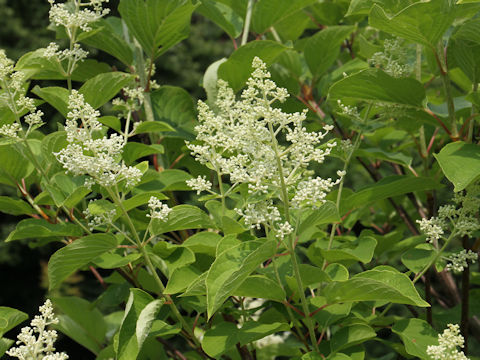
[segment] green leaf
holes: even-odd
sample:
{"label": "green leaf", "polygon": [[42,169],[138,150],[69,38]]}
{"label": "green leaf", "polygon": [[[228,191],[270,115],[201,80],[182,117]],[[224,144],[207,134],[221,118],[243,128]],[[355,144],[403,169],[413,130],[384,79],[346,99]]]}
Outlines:
{"label": "green leaf", "polygon": [[193,128],[196,121],[196,112],[194,103],[192,98],[188,92],[182,88],[173,86],[162,86],[161,88],[151,93],[151,97],[153,110],[155,116],[155,120],[162,120],[172,127],[177,132],[169,135],[178,136],[183,136],[192,139],[194,138],[193,134],[194,132]]}
{"label": "green leaf", "polygon": [[333,334],[330,344],[332,352],[337,352],[358,344],[362,343],[376,337],[376,333],[370,326],[362,324],[354,324],[354,325],[343,327]]}
{"label": "green leaf", "polygon": [[234,290],[232,295],[237,296],[242,296],[246,297],[259,298],[271,300],[279,302],[283,302],[286,296],[285,292],[278,283],[262,275],[253,275],[246,278],[244,282],[235,290]]}
{"label": "green leaf", "polygon": [[350,312],[352,307],[352,303],[336,304],[325,307],[326,303],[324,298],[320,296],[315,297],[310,299],[310,303],[314,306],[320,308],[322,307],[322,310],[315,313],[314,318],[318,323],[320,327],[324,329],[342,319],[346,317]]}
{"label": "green leaf", "polygon": [[123,149],[122,157],[125,161],[127,165],[131,164],[136,160],[140,158],[154,154],[161,154],[165,151],[163,145],[159,144],[153,144],[149,145],[141,143],[133,142],[128,142]]}
{"label": "green leaf", "polygon": [[342,202],[346,208],[341,208],[341,214],[345,214],[348,210],[367,205],[373,202],[388,198],[413,192],[438,189],[444,186],[431,178],[396,175],[384,178],[373,185],[368,186],[349,196]]}
{"label": "green leaf", "polygon": [[18,199],[14,199],[10,197],[6,196],[0,196],[0,212],[12,215],[17,215],[34,214],[35,212],[31,206],[26,202],[22,200]]}
{"label": "green leaf", "polygon": [[331,201],[327,201],[318,208],[313,210],[307,211],[305,218],[301,221],[298,229],[298,233],[301,234],[311,227],[325,224],[337,222],[341,221],[336,205]]}
{"label": "green leaf", "polygon": [[415,3],[405,8],[393,16],[388,16],[380,6],[374,5],[371,10],[369,16],[369,25],[376,28],[399,37],[434,48],[445,32],[450,27],[456,17],[455,6],[450,5],[448,1],[438,0],[439,1],[419,2]]}
{"label": "green leaf", "polygon": [[37,84],[32,90],[32,92],[47,102],[51,105],[57,110],[65,117],[66,117],[69,111],[68,106],[69,91],[67,89],[60,87],[50,87],[40,88]]}
{"label": "green leaf", "polygon": [[369,263],[372,259],[377,242],[372,236],[361,236],[353,242],[342,243],[342,246],[328,250],[320,249],[321,253],[324,258],[328,263],[332,263],[351,260],[361,262],[365,264]]}
{"label": "green leaf", "polygon": [[360,148],[355,151],[354,156],[357,156],[365,158],[373,159],[377,159],[389,161],[395,163],[406,166],[410,166],[412,162],[412,158],[400,152],[396,152],[394,153],[385,151],[379,148],[370,147],[368,148]]}
{"label": "green leaf", "polygon": [[423,85],[419,82],[410,78],[395,78],[378,69],[366,69],[338,81],[331,86],[329,90],[328,97],[331,101],[351,99],[359,101],[365,101],[375,103],[385,103],[417,107],[422,107],[422,103],[425,97],[425,91]]}
{"label": "green leaf", "polygon": [[212,21],[224,30],[230,37],[234,39],[238,37],[242,33],[243,25],[243,19],[238,15],[234,12],[232,8],[220,2],[211,0],[202,0],[200,6],[195,10],[199,13]]}
{"label": "green leaf", "polygon": [[33,164],[29,161],[16,149],[14,145],[0,145],[0,159],[3,159],[0,163],[0,183],[7,184],[16,187],[16,183],[21,183],[21,180],[27,177],[32,173],[34,169]]}
{"label": "green leaf", "polygon": [[69,223],[64,223],[52,224],[43,219],[24,219],[18,223],[14,231],[11,232],[5,241],[7,242],[22,239],[31,239],[53,237],[63,237],[67,236],[78,237],[83,235],[83,230],[77,225]]}
{"label": "green leaf", "polygon": [[221,64],[228,60],[225,58],[221,59],[216,61],[209,65],[203,76],[202,86],[203,86],[207,95],[207,99],[208,103],[211,108],[215,108],[215,104],[217,99],[218,88],[217,90],[218,74],[218,70]]}
{"label": "green leaf", "polygon": [[276,243],[273,239],[269,241],[247,241],[219,254],[211,266],[206,279],[207,297],[207,309],[209,319],[223,303],[261,263],[273,256],[276,248]]}
{"label": "green leaf", "polygon": [[93,234],[76,240],[53,254],[48,263],[49,289],[51,290],[57,288],[61,283],[61,282],[80,268],[86,265],[94,259],[104,253],[113,249],[117,246],[117,240],[113,235],[107,234]]}
{"label": "green leaf", "polygon": [[169,243],[163,242],[158,242],[153,249],[154,253],[160,256],[165,263],[167,267],[170,274],[177,269],[195,262],[195,255],[192,250],[186,247],[175,245]]}
{"label": "green leaf", "polygon": [[238,48],[229,58],[226,62],[222,63],[218,69],[218,77],[227,81],[235,92],[239,91],[244,85],[252,71],[252,62],[254,57],[257,56],[269,66],[277,56],[288,48],[277,42],[266,40],[259,40],[250,42]]}
{"label": "green leaf", "polygon": [[21,311],[9,307],[5,307],[1,306],[0,309],[0,338],[7,332],[19,324],[28,319],[28,315]]}
{"label": "green leaf", "polygon": [[431,244],[420,244],[404,253],[401,258],[402,263],[410,270],[417,273],[423,270],[433,259],[435,257],[436,253]]}
{"label": "green leaf", "polygon": [[[92,24],[93,34],[81,40],[82,43],[104,51],[113,56],[129,67],[133,62],[133,52],[131,48],[124,39],[121,19],[110,15],[108,18],[99,20]],[[101,29],[98,31],[94,32],[96,29]]]}
{"label": "green leaf", "polygon": [[374,4],[378,4],[379,5],[390,13],[395,13],[401,10],[412,3],[408,0],[352,0],[350,3],[349,8],[345,16],[358,15],[367,15]]}
{"label": "green leaf", "polygon": [[426,321],[414,318],[415,319],[402,319],[398,321],[393,325],[392,330],[395,333],[400,336],[405,346],[405,349],[408,354],[418,357],[421,359],[430,359],[425,350],[431,345],[438,345],[438,335]]}
{"label": "green leaf", "polygon": [[401,273],[394,269],[386,266],[380,266],[373,269],[360,273],[348,280],[343,282],[334,282],[327,285],[323,292],[327,299],[328,304],[359,301],[382,301],[394,303],[407,304],[422,307],[427,307],[431,305],[421,299],[411,280],[405,274]]}
{"label": "green leaf", "polygon": [[318,32],[307,40],[304,49],[304,53],[305,59],[311,71],[314,78],[318,79],[331,67],[337,58],[340,52],[340,46],[345,39],[354,31],[355,27],[353,26],[330,26],[325,29]]}
{"label": "green leaf", "polygon": [[198,208],[190,205],[180,205],[173,208],[170,213],[166,222],[153,218],[151,228],[152,234],[156,235],[179,230],[193,229],[208,228],[213,226],[210,219],[207,214]]}
{"label": "green leaf", "polygon": [[73,191],[63,202],[64,206],[70,209],[72,208],[85,198],[91,191],[88,187],[82,186]]}
{"label": "green leaf", "polygon": [[193,177],[186,172],[182,170],[176,169],[168,169],[160,172],[152,170],[147,171],[142,180],[141,185],[137,186],[136,190],[145,191],[166,191],[170,190],[173,191],[189,191],[192,189],[185,182]]}
{"label": "green leaf", "polygon": [[104,269],[113,269],[122,267],[128,265],[128,264],[137,260],[141,257],[141,253],[131,253],[125,256],[115,253],[104,253],[91,261],[97,266]]}
{"label": "green leaf", "polygon": [[260,0],[256,2],[253,10],[252,19],[252,27],[255,32],[259,33],[263,33],[273,26],[293,13],[306,7],[316,2],[315,0]]}
{"label": "green leaf", "polygon": [[175,131],[175,129],[173,128],[168,124],[164,122],[160,121],[146,121],[142,122],[136,127],[135,132],[136,134],[147,133],[153,133],[166,132]]}
{"label": "green leaf", "polygon": [[185,290],[201,273],[199,270],[192,266],[184,266],[186,267],[181,267],[174,270],[171,274],[168,281],[166,288],[164,292],[166,294],[174,294],[179,293]]}
{"label": "green leaf", "polygon": [[[15,71],[21,71],[26,74],[27,78],[37,80],[66,80],[67,76],[55,59],[47,59],[44,55],[45,49],[38,49],[34,51],[24,54],[18,61],[15,66]],[[111,71],[111,68],[108,64],[99,62],[93,59],[86,59],[81,62],[77,62],[75,69],[71,75],[71,79],[74,81],[79,81],[83,82],[101,73]],[[66,60],[63,65],[66,67]]]}
{"label": "green leaf", "polygon": [[96,109],[102,106],[114,97],[119,91],[130,83],[134,78],[134,76],[126,73],[118,72],[109,72],[107,73],[100,74],[90,79],[83,84],[79,90],[80,93],[83,94],[86,102]]}
{"label": "green leaf", "polygon": [[211,328],[205,332],[202,342],[202,349],[211,357],[215,359],[219,359],[225,352],[234,347],[238,340],[238,332],[239,330],[235,324],[228,322],[221,322],[221,323]]}
{"label": "green leaf", "polygon": [[123,201],[123,207],[128,211],[129,211],[142,205],[147,204],[151,197],[153,196],[160,200],[166,200],[169,198],[162,193],[158,192],[144,192],[133,196],[127,200]]}
{"label": "green leaf", "polygon": [[462,141],[457,141],[444,146],[438,154],[434,154],[444,174],[449,181],[453,183],[455,192],[463,190],[469,185],[477,180],[480,175],[480,146],[475,144],[469,144]]}
{"label": "green leaf", "polygon": [[11,340],[7,338],[0,338],[0,356],[3,356],[4,354],[15,342],[14,340]]}
{"label": "green leaf", "polygon": [[211,256],[215,256],[217,246],[219,242],[223,238],[218,234],[213,232],[206,231],[202,232],[198,232],[184,241],[183,246],[188,247],[195,253],[199,253],[206,254]]}
{"label": "green leaf", "polygon": [[121,0],[118,9],[130,32],[139,42],[149,58],[154,59],[164,53],[170,48],[184,39],[188,37],[190,30],[190,18],[196,6],[192,4],[190,0]]}
{"label": "green leaf", "polygon": [[149,334],[156,316],[164,302],[163,300],[157,299],[147,304],[141,311],[138,318],[136,325],[136,333],[138,348],[141,349],[145,341]]}
{"label": "green leaf", "polygon": [[247,344],[279,331],[288,331],[290,328],[286,323],[279,323],[263,324],[258,322],[250,321],[244,324],[240,330],[235,324],[228,322],[223,322],[206,331],[202,343],[202,348],[207,354],[213,358],[218,359],[226,352],[232,348],[239,342],[241,346]]}
{"label": "green leaf", "polygon": [[[141,345],[138,340],[138,334],[142,335],[144,334],[142,330],[142,324],[140,324],[138,333],[137,332],[138,321],[142,312],[147,306],[155,300],[149,294],[139,289],[131,289],[129,298],[125,307],[125,313],[119,329],[114,340],[114,346],[117,357],[118,360],[127,360],[136,359],[141,349]],[[147,311],[144,316],[148,319],[152,311]],[[155,310],[157,303],[154,303],[149,310]],[[148,327],[148,321],[143,323],[143,328]],[[144,337],[140,336],[140,340]]]}
{"label": "green leaf", "polygon": [[103,343],[104,343],[107,330],[106,324],[100,311],[92,304],[84,299],[71,296],[73,297],[59,297],[51,299],[57,308],[58,307],[63,314],[58,314],[59,323],[54,325],[55,328],[68,336],[78,343],[95,353],[99,352]]}

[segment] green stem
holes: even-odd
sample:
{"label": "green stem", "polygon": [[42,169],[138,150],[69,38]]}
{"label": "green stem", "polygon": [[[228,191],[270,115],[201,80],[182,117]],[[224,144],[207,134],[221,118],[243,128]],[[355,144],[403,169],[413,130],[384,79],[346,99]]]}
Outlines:
{"label": "green stem", "polygon": [[[287,241],[288,249],[290,255],[299,293],[307,327],[309,331],[310,339],[316,352],[319,352],[319,350],[316,338],[314,326],[311,318],[307,300],[306,299],[302,281],[299,269],[299,265],[295,253],[295,236],[288,235],[289,241]],[[282,201],[284,205],[284,212],[286,221],[291,224],[289,209],[289,201],[287,189],[284,176],[283,168],[279,152],[277,140],[271,123],[268,123],[268,128],[271,136],[280,180]]]}
{"label": "green stem", "polygon": [[225,216],[226,206],[225,199],[225,195],[223,187],[223,183],[221,174],[219,170],[216,171],[217,175],[219,188],[221,196],[222,210],[222,216]]}
{"label": "green stem", "polygon": [[[354,153],[357,149],[360,143],[363,132],[361,130],[357,135],[351,150],[346,159],[344,163],[343,171],[346,172],[350,163]],[[337,191],[336,204],[337,210],[340,211],[341,196],[343,191],[345,177],[343,177],[340,182],[338,192]],[[329,238],[329,242],[327,247],[327,251],[331,249],[336,231],[338,224],[333,222]],[[364,124],[367,120],[373,104],[370,103],[366,111],[365,115],[363,119]],[[325,259],[323,263],[322,269],[325,269],[327,264]]]}
{"label": "green stem", "polygon": [[[137,61],[137,72],[139,76],[141,87],[145,90],[144,95],[144,105],[146,120],[149,121],[154,121],[154,117],[152,107],[150,94],[147,90],[149,85],[148,82],[149,80],[146,71],[143,53],[143,49],[136,39],[134,39],[136,59]],[[150,60],[153,61],[153,58]]]}
{"label": "green stem", "polygon": [[177,308],[173,300],[168,294],[164,294],[165,286],[158,275],[156,270],[145,247],[140,240],[138,233],[133,223],[118,194],[114,193],[110,188],[105,188],[114,202],[121,210],[133,235],[147,266],[160,290],[160,296],[165,299],[174,315],[177,320],[181,323],[183,328],[194,343],[197,348],[201,350],[201,344],[195,336],[192,330]]}
{"label": "green stem", "polygon": [[254,0],[249,0],[248,2],[246,15],[245,20],[244,27],[242,35],[241,46],[245,45],[247,43],[250,25],[253,8],[253,6]]}
{"label": "green stem", "polygon": [[421,272],[417,274],[412,282],[415,284],[425,273],[432,265],[436,263],[436,262],[443,252],[450,242],[454,237],[456,234],[455,230],[453,230],[449,237],[446,240],[444,244],[440,249],[435,256],[424,268]]}

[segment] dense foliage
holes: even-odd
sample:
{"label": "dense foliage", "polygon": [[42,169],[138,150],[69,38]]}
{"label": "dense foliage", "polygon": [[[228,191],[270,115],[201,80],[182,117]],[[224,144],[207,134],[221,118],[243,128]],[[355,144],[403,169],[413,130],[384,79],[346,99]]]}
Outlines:
{"label": "dense foliage", "polygon": [[[57,41],[22,55],[15,63],[0,50],[0,182],[9,192],[0,198],[0,211],[19,220],[4,241],[53,249],[47,267],[49,295],[29,327],[16,327],[29,317],[19,309],[0,306],[0,353],[15,358],[53,360],[79,357],[54,346],[59,332],[86,348],[95,359],[369,359],[473,359],[480,356],[480,273],[476,264],[480,243],[480,159],[478,119],[480,62],[480,1],[471,0],[394,1],[386,0],[119,0],[72,0],[64,3],[50,0],[49,28],[55,32]],[[192,18],[201,24],[210,21],[225,33],[228,44],[219,45],[190,31]],[[97,279],[92,291],[73,294],[68,282],[81,271]],[[213,54],[223,53],[203,70],[202,91],[193,76]],[[196,60],[183,64],[182,48],[196,49]],[[169,69],[182,74],[180,79],[168,78]]]}

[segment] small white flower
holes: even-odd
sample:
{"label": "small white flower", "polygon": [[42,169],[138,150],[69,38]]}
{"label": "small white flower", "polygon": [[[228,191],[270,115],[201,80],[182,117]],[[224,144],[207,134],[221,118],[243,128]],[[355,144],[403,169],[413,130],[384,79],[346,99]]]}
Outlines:
{"label": "small white flower", "polygon": [[12,124],[6,124],[1,127],[0,128],[0,135],[4,135],[3,136],[15,139],[17,139],[19,138],[18,134],[21,130],[21,128],[19,124],[18,123],[14,123]]}
{"label": "small white flower", "polygon": [[197,195],[201,193],[200,192],[204,191],[208,191],[212,188],[212,183],[206,179],[206,176],[198,176],[197,178],[186,180],[187,185],[193,190],[197,190]]}
{"label": "small white flower", "polygon": [[444,233],[442,221],[438,218],[433,217],[429,219],[424,218],[416,221],[419,225],[421,230],[427,237],[427,241],[431,243],[437,241],[441,238]]}
{"label": "small white flower", "polygon": [[16,344],[20,346],[10,348],[6,353],[10,356],[15,357],[21,360],[33,359],[52,360],[66,360],[70,357],[65,353],[56,353],[55,350],[54,344],[57,338],[57,332],[54,330],[46,330],[47,325],[57,324],[58,320],[54,315],[51,301],[47,299],[43,305],[39,307],[40,315],[36,315],[30,323],[31,327],[25,327],[21,329],[21,333],[17,336],[17,340]]}
{"label": "small white flower", "polygon": [[279,224],[276,230],[276,235],[279,239],[283,241],[285,237],[286,236],[292,233],[294,229],[293,228],[288,222],[284,222],[284,223]]}
{"label": "small white flower", "polygon": [[118,162],[124,147],[124,138],[118,134],[113,134],[108,137],[98,137],[98,132],[102,129],[102,125],[98,120],[100,113],[92,108],[89,104],[84,101],[84,96],[73,89],[69,99],[69,107],[70,111],[67,115],[65,130],[67,134],[67,147],[54,154],[58,160],[67,171],[75,175],[88,175],[92,177],[96,183],[105,187],[114,185],[125,180],[127,188],[133,186],[140,181],[142,174],[140,170],[134,167],[130,167]]}
{"label": "small white flower", "polygon": [[169,213],[170,213],[172,209],[168,207],[168,205],[163,203],[157,198],[153,195],[149,200],[148,205],[150,209],[150,214],[145,215],[153,219],[158,219],[162,221],[167,221],[168,219]]}
{"label": "small white flower", "polygon": [[458,273],[463,272],[466,267],[468,267],[468,261],[475,263],[478,258],[478,254],[470,250],[466,250],[464,249],[458,253],[450,255],[447,259],[450,263],[447,264],[445,268],[448,271],[452,270]]}
{"label": "small white flower", "polygon": [[464,339],[462,335],[460,335],[459,326],[455,324],[448,324],[448,328],[444,330],[444,333],[438,335],[438,339],[439,345],[431,345],[427,347],[427,354],[434,360],[469,360],[462,351],[457,350],[457,346],[463,348],[464,343]]}

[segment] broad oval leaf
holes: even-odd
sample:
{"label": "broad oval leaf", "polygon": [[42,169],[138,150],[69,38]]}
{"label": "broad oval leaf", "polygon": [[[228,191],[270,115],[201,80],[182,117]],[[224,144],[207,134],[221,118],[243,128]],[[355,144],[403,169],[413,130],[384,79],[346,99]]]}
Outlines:
{"label": "broad oval leaf", "polygon": [[345,302],[368,301],[382,301],[394,303],[406,304],[423,307],[430,307],[428,303],[421,299],[411,280],[404,274],[390,267],[384,266],[379,266],[374,269],[363,272],[344,282],[334,282],[327,285],[323,292],[327,299],[327,304],[332,304]]}
{"label": "broad oval leaf", "polygon": [[9,307],[5,307],[1,306],[0,309],[0,338],[8,331],[24,321],[28,319],[28,315],[23,312]]}
{"label": "broad oval leaf", "polygon": [[189,205],[180,205],[173,208],[169,214],[167,221],[162,221],[158,219],[152,220],[151,230],[153,234],[157,235],[163,233],[181,230],[207,228],[214,226],[207,214],[197,207]]}
{"label": "broad oval leaf", "polygon": [[252,21],[253,30],[258,33],[262,33],[268,30],[272,26],[274,26],[295,12],[300,10],[316,2],[316,0],[258,0],[253,8]]}
{"label": "broad oval leaf", "polygon": [[260,264],[274,255],[276,248],[276,241],[271,240],[269,241],[250,241],[242,243],[218,255],[214,262],[211,266],[206,278],[207,300],[207,309],[209,319],[223,303],[246,279]]}
{"label": "broad oval leaf", "polygon": [[210,0],[202,0],[200,5],[195,11],[199,13],[206,17],[212,21],[220,27],[233,39],[237,38],[242,32],[243,26],[243,19],[239,15],[234,12],[232,8],[218,1]]}
{"label": "broad oval leaf", "polygon": [[318,80],[333,64],[337,58],[340,52],[340,46],[345,39],[354,31],[355,27],[353,26],[330,26],[318,32],[307,40],[304,50],[305,59],[314,77]]}
{"label": "broad oval leaf", "polygon": [[226,62],[222,63],[218,69],[218,77],[227,81],[236,93],[242,88],[252,72],[252,61],[255,56],[257,56],[269,66],[277,56],[287,49],[285,46],[276,42],[268,40],[259,40],[250,42],[238,48],[229,58]]}
{"label": "broad oval leaf", "polygon": [[430,356],[426,352],[429,345],[438,345],[438,335],[426,321],[414,318],[415,319],[402,319],[398,321],[393,325],[392,330],[395,333],[400,336],[405,346],[405,349],[408,354],[415,356],[421,359],[430,359]]}
{"label": "broad oval leaf", "polygon": [[[130,295],[125,308],[124,316],[121,323],[120,328],[114,338],[114,346],[117,357],[118,360],[127,360],[136,359],[141,349],[141,345],[138,341],[137,328],[137,323],[143,310],[147,307],[146,306],[154,301],[151,295],[139,289],[130,289]],[[139,336],[142,341],[144,333],[142,330],[142,323],[138,332]],[[151,311],[145,313],[144,317],[151,318]],[[153,304],[150,310],[155,310],[157,306],[157,302]]]}
{"label": "broad oval leaf", "polygon": [[104,253],[113,249],[117,246],[117,240],[112,234],[92,234],[76,240],[53,254],[48,263],[49,289],[51,290],[57,288],[63,280],[80,268],[86,265],[94,259]]}
{"label": "broad oval leaf", "polygon": [[118,72],[110,72],[106,73],[100,74],[90,79],[83,84],[79,90],[80,93],[84,95],[85,102],[89,104],[96,109],[103,105],[113,98],[119,91],[130,83],[134,78],[134,76],[126,73]]}
{"label": "broad oval leaf", "polygon": [[24,219],[18,223],[14,231],[11,232],[5,241],[7,242],[22,239],[32,239],[52,237],[63,237],[68,236],[79,237],[84,234],[83,230],[77,225],[70,223],[64,223],[52,224],[43,219]]}
{"label": "broad oval leaf", "polygon": [[93,304],[82,298],[70,296],[71,297],[57,297],[52,299],[53,303],[60,309],[60,314],[58,315],[59,321],[54,327],[94,353],[98,353],[101,349],[101,345],[105,340],[107,327],[102,314]]}
{"label": "broad oval leaf", "polygon": [[444,146],[438,154],[434,154],[444,174],[449,181],[453,183],[455,192],[463,190],[480,177],[480,145],[466,143],[461,141],[457,141]]}
{"label": "broad oval leaf", "polygon": [[327,98],[332,101],[350,99],[371,102],[375,104],[384,103],[409,106],[414,107],[421,107],[426,95],[423,85],[416,80],[409,78],[395,78],[378,69],[367,69],[346,77],[331,85]]}
{"label": "broad oval leaf", "polygon": [[190,0],[121,0],[118,9],[130,32],[133,34],[149,57],[153,60],[173,46],[189,36],[190,28],[190,21],[191,15],[196,7]]}

